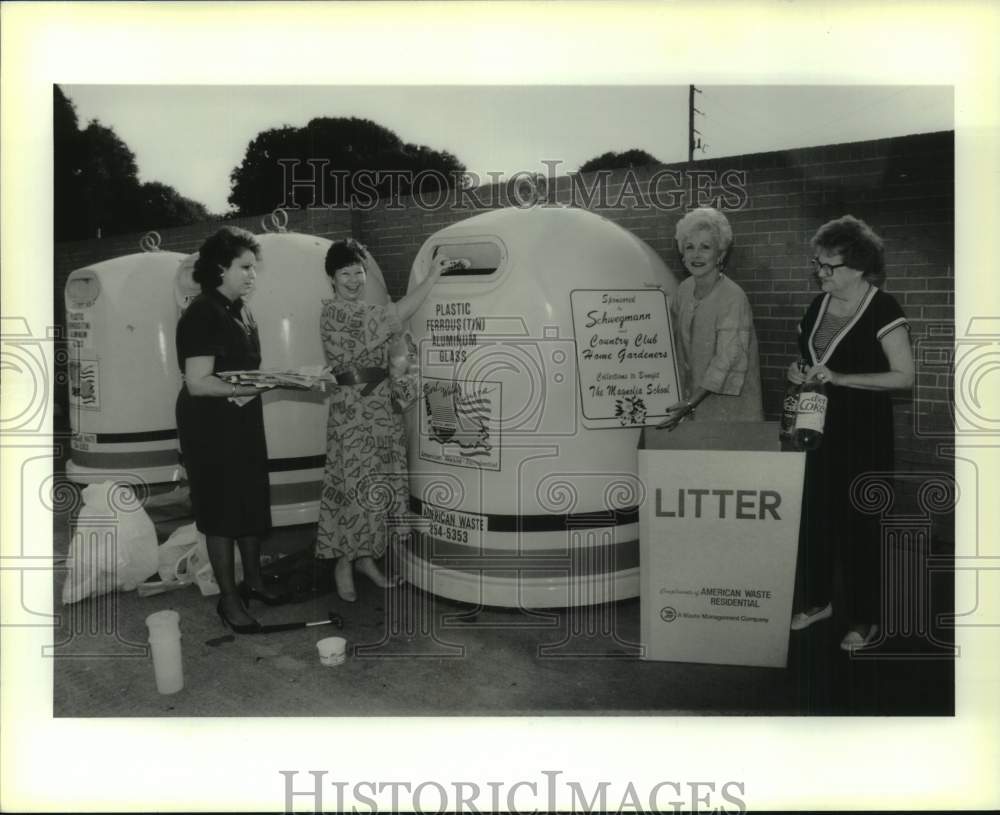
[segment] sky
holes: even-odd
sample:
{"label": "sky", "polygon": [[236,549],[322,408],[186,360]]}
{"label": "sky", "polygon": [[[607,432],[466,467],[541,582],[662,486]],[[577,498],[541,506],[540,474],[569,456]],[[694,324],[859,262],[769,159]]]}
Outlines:
{"label": "sky", "polygon": [[[260,131],[284,125],[303,126],[313,117],[353,116],[370,119],[394,131],[402,140],[450,152],[484,180],[490,173],[547,172],[542,160],[559,160],[557,175],[575,171],[585,161],[609,150],[643,149],[665,163],[686,161],[688,145],[688,86],[616,85],[568,86],[326,86],[66,85],[61,87],[74,104],[82,127],[93,118],[114,129],[135,154],[141,181],[162,181],[217,214],[228,210],[229,174],[241,161],[248,144]],[[703,86],[696,96],[696,128],[700,131],[704,150],[695,156],[709,158],[954,129],[953,91],[950,86],[847,85]]]}

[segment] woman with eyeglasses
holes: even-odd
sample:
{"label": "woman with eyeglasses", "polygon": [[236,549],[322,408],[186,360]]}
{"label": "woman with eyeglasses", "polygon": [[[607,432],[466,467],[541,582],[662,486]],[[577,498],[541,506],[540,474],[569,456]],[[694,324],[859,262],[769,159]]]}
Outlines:
{"label": "woman with eyeglasses", "polygon": [[671,429],[686,418],[693,418],[697,407],[699,420],[722,421],[761,421],[763,417],[758,347],[750,304],[744,290],[724,273],[733,238],[731,226],[723,214],[711,207],[699,207],[687,213],[675,226],[675,241],[683,263],[690,275],[679,286],[671,307],[683,398],[668,408],[666,417],[657,427]]}
{"label": "woman with eyeglasses", "polygon": [[911,389],[915,376],[907,319],[896,300],[878,287],[884,278],[884,254],[882,241],[865,222],[848,215],[822,225],[811,240],[813,270],[822,292],[808,308],[797,329],[801,357],[808,363],[803,372],[796,360],[788,369],[788,379],[798,384],[814,379],[825,384],[828,398],[822,444],[807,453],[798,562],[795,612],[790,628],[798,631],[834,615],[833,586],[835,568],[842,570],[843,598],[842,617],[849,627],[839,646],[847,652],[871,644],[878,638],[880,587],[880,529],[877,517],[858,510],[851,496],[852,481],[861,474],[891,472],[894,465],[894,440],[891,392]]}

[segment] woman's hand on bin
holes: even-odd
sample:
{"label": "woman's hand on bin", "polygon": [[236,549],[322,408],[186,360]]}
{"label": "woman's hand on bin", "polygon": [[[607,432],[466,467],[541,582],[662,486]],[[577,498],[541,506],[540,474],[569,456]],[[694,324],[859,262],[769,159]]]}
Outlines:
{"label": "woman's hand on bin", "polygon": [[666,418],[657,425],[657,429],[663,429],[672,430],[687,416],[693,412],[693,408],[687,401],[682,401],[674,404],[667,408],[666,413]]}

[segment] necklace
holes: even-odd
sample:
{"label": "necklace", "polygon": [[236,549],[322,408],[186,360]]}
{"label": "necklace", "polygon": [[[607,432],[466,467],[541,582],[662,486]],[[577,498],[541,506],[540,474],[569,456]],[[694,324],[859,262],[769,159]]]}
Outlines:
{"label": "necklace", "polygon": [[694,303],[695,307],[709,295],[719,283],[724,274],[720,271],[713,282],[703,293],[699,294],[697,284],[695,285],[693,295]]}

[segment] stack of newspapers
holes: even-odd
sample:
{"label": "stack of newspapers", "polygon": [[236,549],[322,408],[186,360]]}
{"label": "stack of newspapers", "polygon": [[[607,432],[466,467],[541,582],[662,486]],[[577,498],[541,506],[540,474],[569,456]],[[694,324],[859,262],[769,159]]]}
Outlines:
{"label": "stack of newspapers", "polygon": [[331,373],[321,366],[305,366],[295,370],[253,370],[220,372],[216,375],[230,384],[310,390],[315,389],[325,389],[326,385],[336,382]]}

